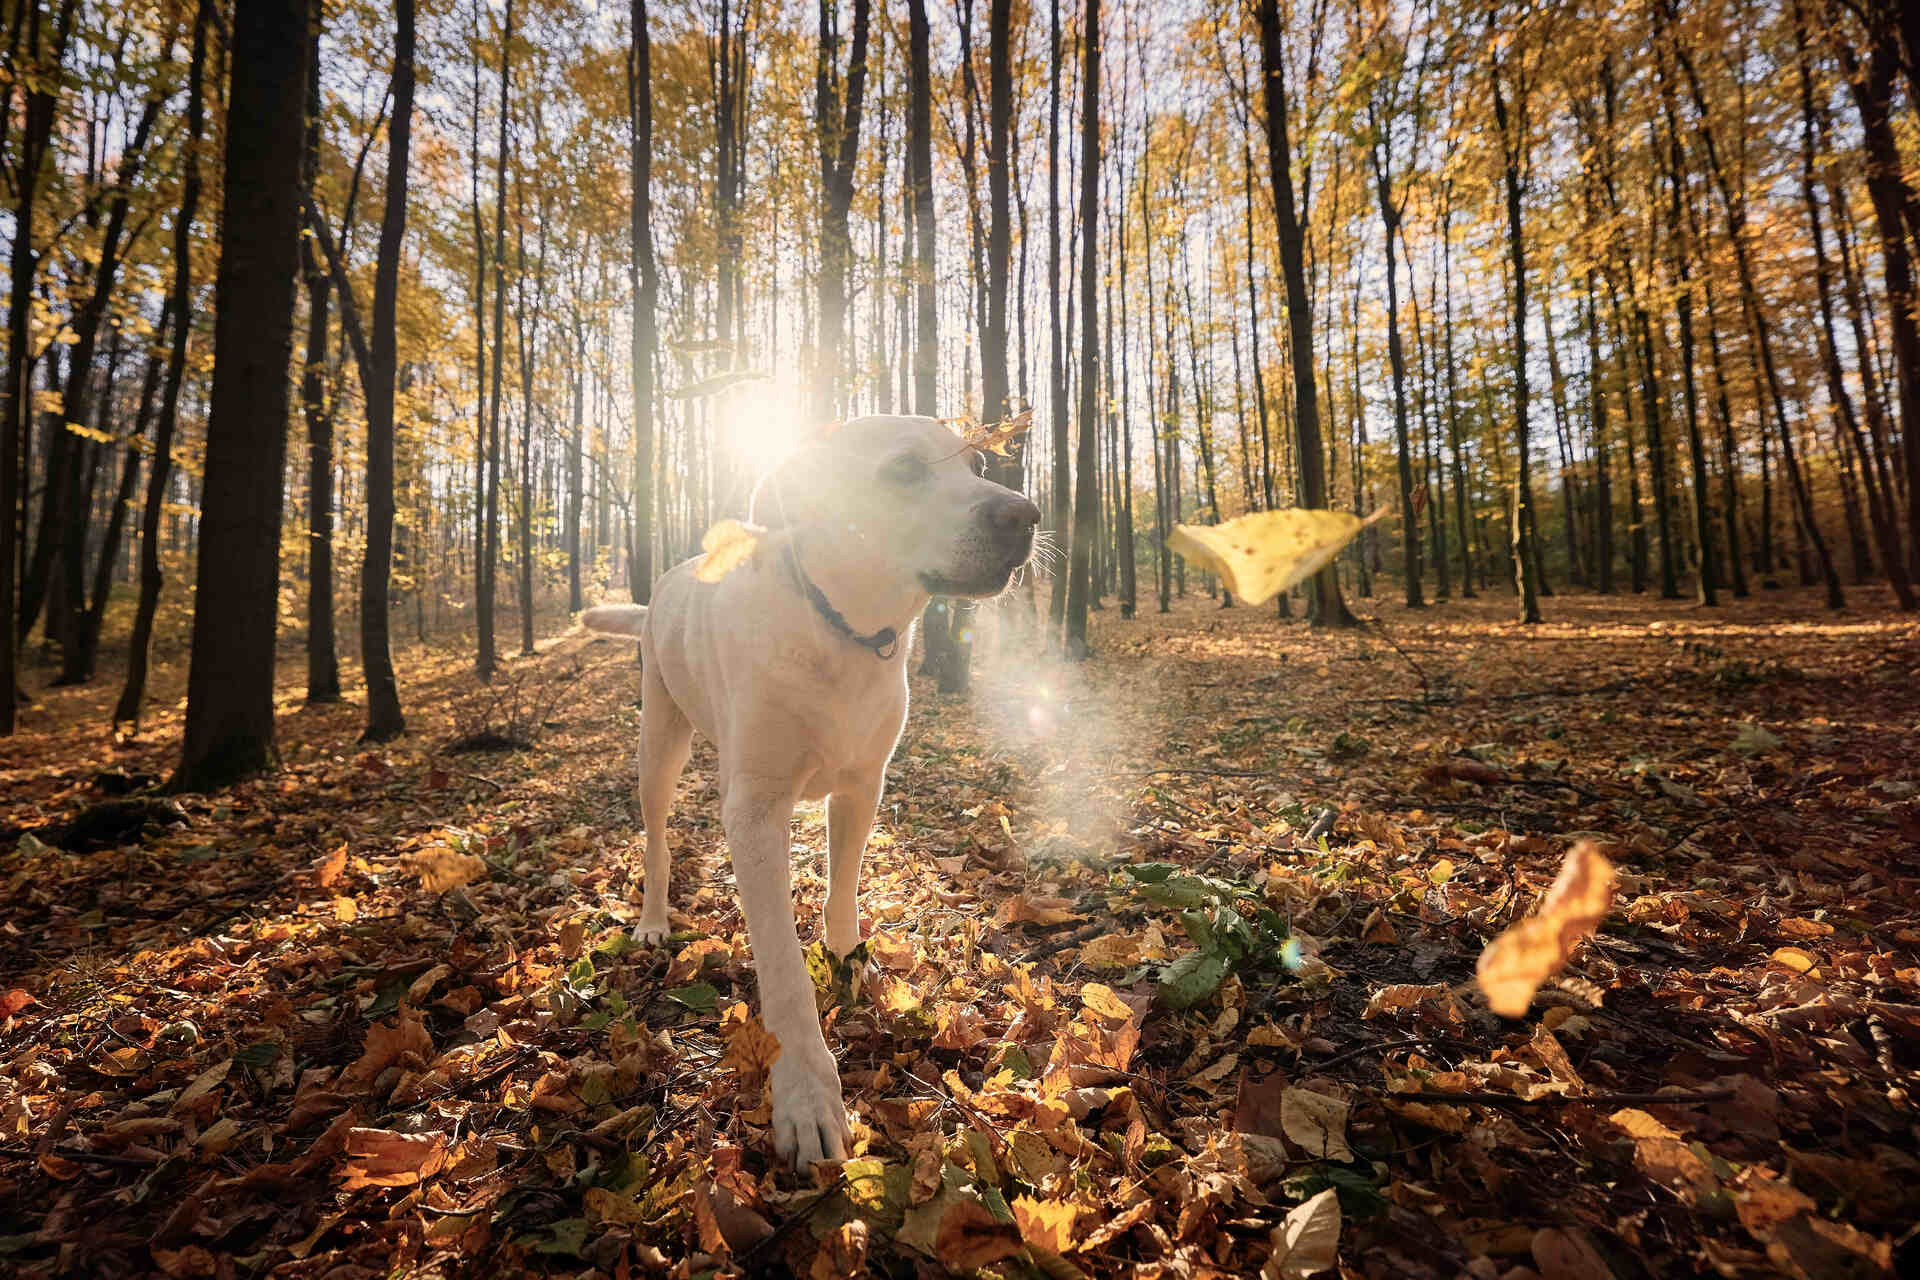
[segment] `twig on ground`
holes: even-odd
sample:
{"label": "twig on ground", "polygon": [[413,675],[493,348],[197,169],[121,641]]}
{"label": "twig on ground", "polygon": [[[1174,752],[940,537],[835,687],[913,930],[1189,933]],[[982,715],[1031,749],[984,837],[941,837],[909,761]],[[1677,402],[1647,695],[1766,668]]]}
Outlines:
{"label": "twig on ground", "polygon": [[1556,1094],[1527,1098],[1487,1091],[1447,1092],[1416,1092],[1389,1094],[1388,1099],[1452,1105],[1472,1104],[1525,1107],[1564,1105],[1578,1103],[1600,1106],[1656,1105],[1685,1105],[1733,1100],[1735,1093],[1731,1088],[1687,1093],[1646,1093]]}
{"label": "twig on ground", "polygon": [[1318,840],[1331,833],[1337,819],[1337,810],[1330,806],[1320,811],[1306,830],[1303,838],[1310,843]]}

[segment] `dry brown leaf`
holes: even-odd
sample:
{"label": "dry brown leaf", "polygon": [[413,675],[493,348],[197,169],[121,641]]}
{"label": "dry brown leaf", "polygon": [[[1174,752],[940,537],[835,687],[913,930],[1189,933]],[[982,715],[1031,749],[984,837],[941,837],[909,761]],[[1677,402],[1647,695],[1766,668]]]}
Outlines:
{"label": "dry brown leaf", "polygon": [[1313,1158],[1347,1162],[1355,1159],[1345,1137],[1349,1105],[1347,1101],[1303,1088],[1287,1088],[1281,1098],[1281,1125],[1286,1138]]}
{"label": "dry brown leaf", "polygon": [[1292,1209],[1271,1234],[1272,1253],[1261,1272],[1263,1280],[1306,1280],[1313,1275],[1333,1269],[1337,1261],[1342,1219],[1336,1190],[1328,1188]]}
{"label": "dry brown leaf", "polygon": [[868,1275],[867,1258],[869,1242],[869,1227],[865,1221],[857,1219],[840,1225],[823,1240],[809,1270],[809,1280],[854,1280]]}
{"label": "dry brown leaf", "polygon": [[490,872],[484,860],[474,855],[459,852],[443,844],[402,856],[402,864],[420,879],[422,889],[430,893],[440,893],[464,886],[486,877]]}
{"label": "dry brown leaf", "polygon": [[1524,1016],[1540,984],[1566,964],[1575,945],[1598,926],[1610,908],[1616,876],[1613,867],[1592,841],[1581,840],[1570,850],[1554,883],[1532,915],[1513,924],[1484,948],[1477,965],[1478,982],[1493,1011],[1507,1017]]}
{"label": "dry brown leaf", "polygon": [[721,1030],[728,1043],[721,1067],[730,1067],[747,1080],[757,1079],[769,1072],[782,1051],[781,1043],[743,1003],[737,1003],[727,1009],[723,1017]]}
{"label": "dry brown leaf", "polygon": [[1394,984],[1379,989],[1371,997],[1363,1013],[1363,1020],[1369,1020],[1416,1007],[1427,1000],[1442,998],[1448,995],[1450,988],[1445,984]]}
{"label": "dry brown leaf", "polygon": [[443,1134],[407,1134],[389,1130],[361,1127],[349,1130],[346,1137],[343,1167],[345,1178],[342,1189],[353,1190],[367,1186],[393,1187],[414,1185],[431,1177],[445,1165],[448,1142]]}
{"label": "dry brown leaf", "polygon": [[935,1240],[935,1252],[941,1263],[954,1270],[965,1271],[977,1269],[1011,1256],[1024,1247],[1019,1228],[999,1221],[983,1204],[964,1198],[955,1201],[941,1217]]}
{"label": "dry brown leaf", "polygon": [[360,1058],[343,1072],[334,1087],[334,1092],[350,1096],[363,1094],[372,1088],[376,1080],[389,1066],[404,1065],[424,1068],[434,1057],[433,1041],[418,1011],[403,1004],[392,1023],[375,1024],[369,1027]]}

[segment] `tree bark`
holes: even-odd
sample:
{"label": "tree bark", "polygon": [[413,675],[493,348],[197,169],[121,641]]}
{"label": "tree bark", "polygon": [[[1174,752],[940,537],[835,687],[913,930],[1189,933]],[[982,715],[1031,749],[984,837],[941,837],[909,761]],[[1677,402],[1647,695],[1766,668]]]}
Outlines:
{"label": "tree bark", "polygon": [[1099,109],[1100,71],[1100,0],[1086,0],[1083,33],[1083,95],[1080,157],[1081,171],[1080,216],[1081,221],[1079,414],[1075,486],[1075,504],[1066,618],[1065,652],[1070,659],[1083,660],[1093,654],[1088,636],[1088,606],[1091,584],[1091,555],[1097,520],[1098,411],[1097,240],[1100,166]]}
{"label": "tree bark", "polygon": [[[305,352],[300,391],[308,447],[308,568],[307,699],[310,704],[337,703],[341,697],[334,616],[333,521],[334,420],[326,394],[327,355],[333,278],[310,237],[301,238],[302,269],[307,288],[308,308]],[[320,26],[317,22],[310,42],[305,155],[309,218],[319,218],[316,196],[320,160],[321,110],[319,74]]]}
{"label": "tree bark", "polygon": [[238,7],[232,21],[222,247],[215,289],[215,355],[209,411],[188,695],[181,763],[170,785],[180,792],[218,789],[275,763],[273,690],[289,363],[302,208],[301,162],[310,0],[260,0]]}
{"label": "tree bark", "polygon": [[[182,148],[181,197],[173,228],[173,275],[169,304],[175,321],[147,481],[141,527],[139,592],[129,645],[127,678],[112,714],[112,723],[139,722],[148,670],[154,618],[164,581],[159,558],[160,523],[172,474],[172,448],[192,326],[191,232],[201,192],[199,152],[204,131],[205,54],[212,3],[203,0],[197,6],[188,73],[187,132]],[[12,693],[0,688],[8,703],[3,714],[11,714]],[[300,49],[306,49],[305,30],[298,32]],[[275,476],[273,488],[277,494],[280,480]]]}
{"label": "tree bark", "polygon": [[367,720],[361,741],[382,742],[403,734],[405,727],[390,650],[390,589],[395,507],[394,485],[396,326],[399,261],[407,214],[411,122],[415,84],[414,0],[393,0],[396,28],[385,204],[377,253],[369,346],[371,360],[365,394],[368,424],[366,489],[367,531],[361,578],[361,646],[367,686]]}
{"label": "tree bark", "polygon": [[630,42],[626,63],[631,160],[630,256],[628,274],[632,306],[631,339],[631,382],[634,447],[631,474],[632,505],[628,577],[630,594],[636,603],[648,603],[653,579],[655,507],[654,460],[654,371],[658,274],[652,231],[652,127],[651,48],[647,0],[632,0]]}
{"label": "tree bark", "polygon": [[1522,115],[1519,121],[1512,120],[1501,83],[1501,71],[1497,59],[1491,68],[1491,89],[1495,120],[1502,147],[1502,169],[1510,258],[1512,263],[1515,430],[1517,461],[1512,533],[1515,571],[1520,594],[1520,621],[1531,624],[1541,622],[1537,582],[1529,552],[1532,533],[1529,402],[1526,329],[1527,295],[1525,249],[1522,226],[1521,170],[1528,148],[1524,101],[1519,104]]}
{"label": "tree bark", "polygon": [[[1258,0],[1257,16],[1260,29],[1266,118],[1265,123],[1282,266],[1287,294],[1287,312],[1295,391],[1295,428],[1302,500],[1310,508],[1323,508],[1328,504],[1316,386],[1314,380],[1311,305],[1305,278],[1303,229],[1304,199],[1296,206],[1289,130],[1287,85],[1278,0]],[[1339,593],[1337,570],[1331,565],[1315,576],[1310,601],[1310,620],[1315,627],[1341,627],[1358,625]]]}

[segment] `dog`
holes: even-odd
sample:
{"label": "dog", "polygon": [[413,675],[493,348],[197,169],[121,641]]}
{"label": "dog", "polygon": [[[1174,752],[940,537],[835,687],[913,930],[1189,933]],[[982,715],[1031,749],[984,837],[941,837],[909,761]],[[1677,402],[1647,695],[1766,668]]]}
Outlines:
{"label": "dog", "polygon": [[700,580],[695,559],[679,564],[656,583],[650,605],[599,605],[581,619],[589,629],[638,637],[644,669],[638,795],[645,828],[644,893],[635,938],[656,945],[669,934],[667,826],[674,790],[697,730],[716,747],[721,813],[751,942],[764,1023],[782,1047],[770,1073],[776,1151],[799,1168],[848,1155],[850,1133],[836,1063],[825,1042],[796,927],[789,852],[791,818],[797,801],[827,799],[829,882],[823,920],[826,945],[843,958],[860,943],[856,885],[890,761],[907,717],[909,629],[933,595],[985,598],[1003,593],[1032,552],[1039,511],[1026,497],[984,477],[983,457],[952,430],[927,417],[873,416],[852,420],[778,464],[754,489],[751,519],[765,528],[748,559],[713,582]]}

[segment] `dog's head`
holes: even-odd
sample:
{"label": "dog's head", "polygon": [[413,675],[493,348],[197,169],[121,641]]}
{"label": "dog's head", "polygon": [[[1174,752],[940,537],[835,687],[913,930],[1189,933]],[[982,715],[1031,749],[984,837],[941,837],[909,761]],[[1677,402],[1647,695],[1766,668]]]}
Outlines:
{"label": "dog's head", "polygon": [[855,537],[867,555],[933,594],[984,598],[1002,592],[1031,554],[1040,511],[1026,497],[984,477],[983,457],[949,428],[928,417],[874,416],[850,420],[824,439],[792,455],[764,477],[755,489],[751,519],[770,528],[817,528]]}

